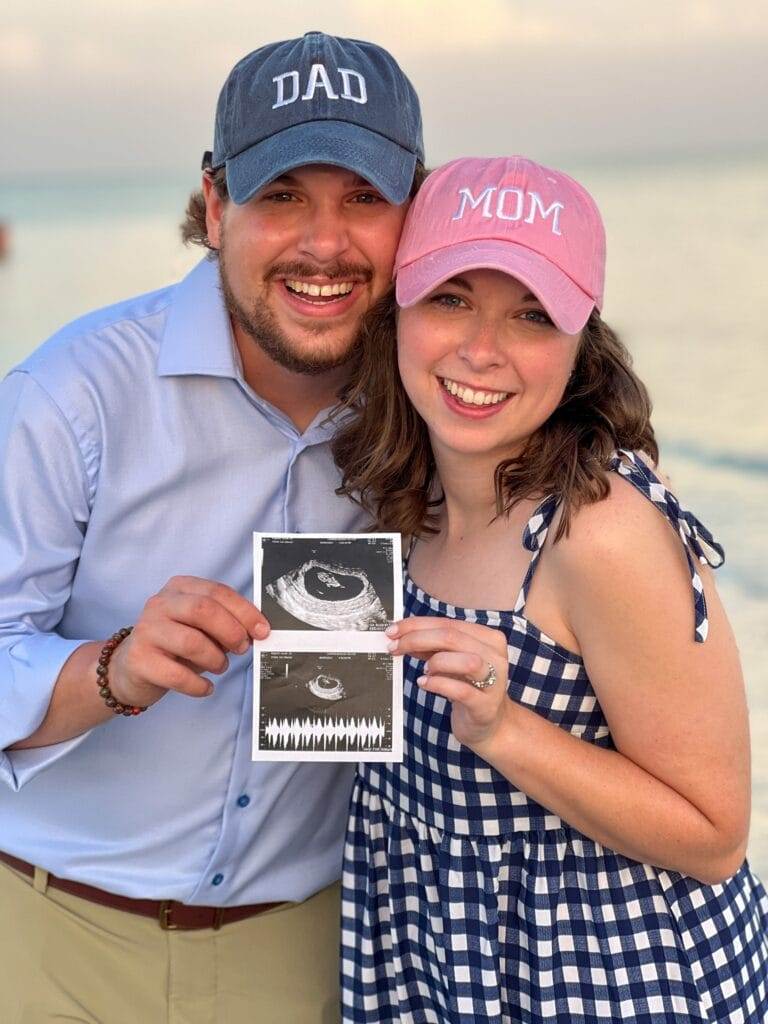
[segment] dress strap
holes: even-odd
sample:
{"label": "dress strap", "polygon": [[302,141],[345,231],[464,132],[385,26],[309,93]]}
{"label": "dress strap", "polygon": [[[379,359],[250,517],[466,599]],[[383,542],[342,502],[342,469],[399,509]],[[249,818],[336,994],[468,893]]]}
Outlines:
{"label": "dress strap", "polygon": [[693,591],[695,618],[695,641],[701,643],[705,642],[708,632],[707,606],[701,579],[696,567],[696,561],[717,568],[724,563],[724,549],[714,538],[709,530],[689,511],[681,506],[677,498],[666,487],[649,466],[636,452],[621,449],[614,456],[610,464],[611,469],[630,482],[659,509],[679,535],[685,551],[690,573]]}
{"label": "dress strap", "polygon": [[543,500],[538,506],[528,521],[523,532],[522,539],[523,546],[532,553],[528,568],[517,598],[514,608],[514,614],[523,615],[528,594],[535,570],[553,518],[559,504],[559,497],[552,495]]}

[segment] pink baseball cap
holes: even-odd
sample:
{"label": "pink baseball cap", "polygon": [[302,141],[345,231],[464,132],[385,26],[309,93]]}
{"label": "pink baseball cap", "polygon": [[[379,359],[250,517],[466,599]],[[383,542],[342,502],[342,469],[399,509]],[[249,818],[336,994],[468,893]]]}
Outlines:
{"label": "pink baseball cap", "polygon": [[430,174],[415,198],[408,213],[395,262],[397,304],[404,308],[416,304],[444,281],[471,269],[496,269],[515,277],[535,294],[560,331],[574,335],[583,329],[593,308],[602,308],[605,259],[605,234],[600,214],[591,196],[571,177],[518,156],[505,158],[463,158],[447,163]]}

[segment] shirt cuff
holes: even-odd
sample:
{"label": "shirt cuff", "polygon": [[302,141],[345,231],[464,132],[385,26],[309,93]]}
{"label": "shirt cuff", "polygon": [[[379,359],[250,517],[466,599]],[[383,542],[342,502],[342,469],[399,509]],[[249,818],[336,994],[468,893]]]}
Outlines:
{"label": "shirt cuff", "polygon": [[12,790],[17,792],[28,782],[57,761],[79,746],[92,730],[88,730],[84,733],[71,739],[49,746],[0,752],[0,781],[6,784]]}
{"label": "shirt cuff", "polygon": [[56,634],[44,633],[19,637],[0,651],[0,780],[16,791],[24,784],[79,745],[90,730],[72,739],[48,746],[11,751],[7,748],[31,735],[39,726],[45,717],[57,679],[65,663],[77,648],[87,641],[66,639]]}

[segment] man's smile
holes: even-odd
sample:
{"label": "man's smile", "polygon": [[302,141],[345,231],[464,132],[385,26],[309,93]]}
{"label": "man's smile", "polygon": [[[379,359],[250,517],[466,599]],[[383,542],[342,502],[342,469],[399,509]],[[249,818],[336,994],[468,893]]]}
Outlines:
{"label": "man's smile", "polygon": [[320,297],[324,298],[334,296],[345,295],[352,291],[355,282],[346,282],[322,285],[294,280],[285,280],[286,287],[291,291],[297,294],[303,294],[313,297]]}
{"label": "man's smile", "polygon": [[278,281],[278,287],[291,310],[310,317],[334,317],[344,314],[355,304],[357,299],[364,291],[364,282],[359,280],[345,279],[316,278],[309,280],[294,278],[285,278]]}

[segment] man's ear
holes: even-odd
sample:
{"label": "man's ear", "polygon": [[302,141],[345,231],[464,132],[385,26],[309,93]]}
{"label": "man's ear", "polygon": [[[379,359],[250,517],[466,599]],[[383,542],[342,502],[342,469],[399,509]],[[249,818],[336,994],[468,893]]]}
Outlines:
{"label": "man's ear", "polygon": [[224,211],[225,203],[220,197],[214,185],[212,174],[205,172],[202,179],[202,189],[206,207],[206,227],[208,239],[212,247],[218,250],[220,248],[221,226]]}

